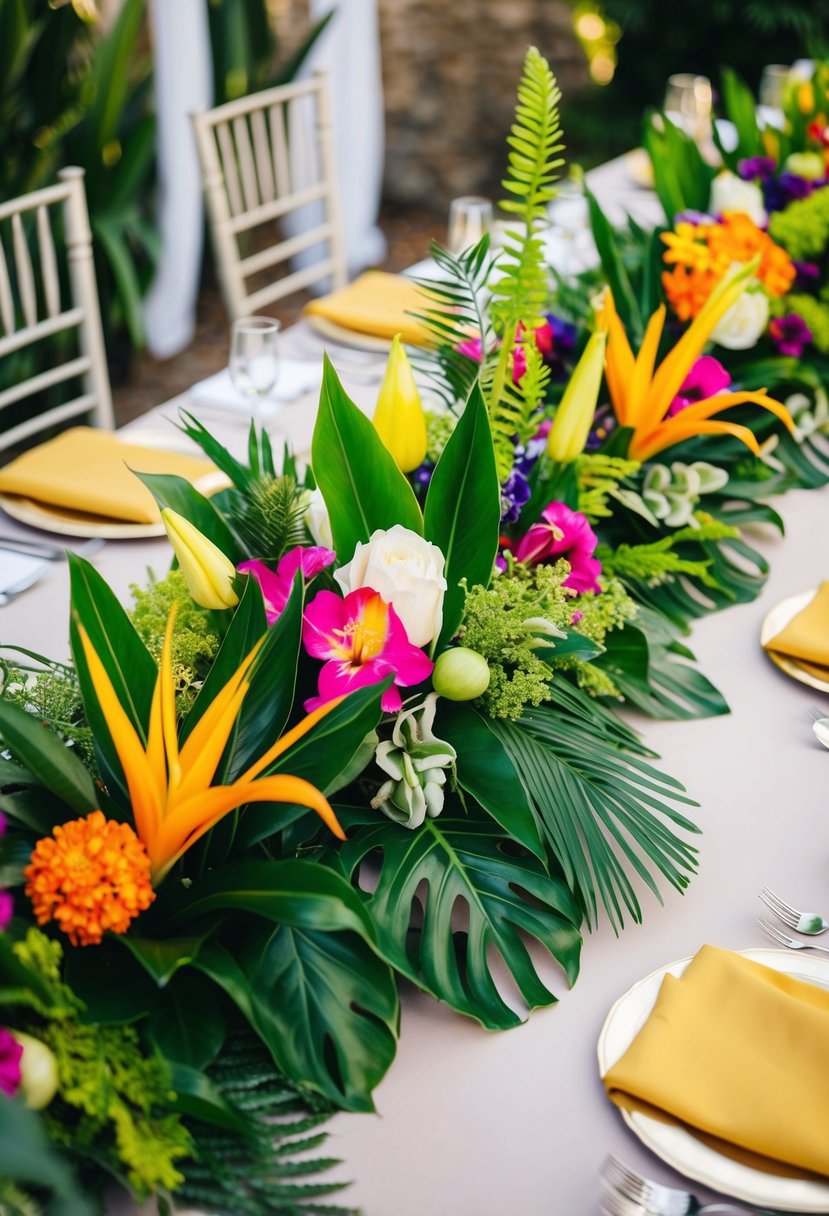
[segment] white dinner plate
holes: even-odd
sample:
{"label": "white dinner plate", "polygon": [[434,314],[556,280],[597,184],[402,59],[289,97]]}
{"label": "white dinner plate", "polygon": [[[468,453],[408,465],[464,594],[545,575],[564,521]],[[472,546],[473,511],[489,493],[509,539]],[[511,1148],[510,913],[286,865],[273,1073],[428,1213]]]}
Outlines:
{"label": "white dinner plate", "polygon": [[[765,645],[788,625],[792,619],[808,605],[817,593],[817,587],[784,599],[768,612],[761,625],[760,637],[761,647]],[[782,671],[794,679],[820,691],[829,692],[829,681],[824,680],[805,669],[794,659],[788,656],[767,651],[769,659]]]}
{"label": "white dinner plate", "polygon": [[356,349],[388,354],[391,348],[391,339],[369,334],[346,328],[324,317],[309,312],[304,318],[312,328],[322,335],[342,345]]}
{"label": "white dinner plate", "polygon": [[[624,1121],[645,1146],[684,1176],[704,1184],[724,1195],[785,1212],[829,1213],[829,1182],[773,1175],[731,1159],[703,1143],[683,1127],[664,1123],[638,1112],[621,1111]],[[604,1076],[625,1052],[651,1013],[664,976],[668,973],[679,977],[692,960],[685,958],[661,967],[640,981],[615,1002],[607,1017],[598,1042],[599,1075]],[[829,989],[829,960],[776,949],[751,949],[739,952],[745,957],[801,980]]]}

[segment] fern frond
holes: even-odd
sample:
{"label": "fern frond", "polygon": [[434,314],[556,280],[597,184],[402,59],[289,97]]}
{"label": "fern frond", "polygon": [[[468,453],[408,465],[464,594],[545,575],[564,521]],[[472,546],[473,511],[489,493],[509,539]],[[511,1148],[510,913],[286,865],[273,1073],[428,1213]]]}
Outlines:
{"label": "fern frond", "polygon": [[640,467],[639,463],[620,457],[609,456],[602,453],[586,453],[579,458],[577,464],[578,492],[578,510],[592,522],[613,516],[613,509],[608,504],[608,500],[616,496],[622,482],[634,475]]}
{"label": "fern frond", "polygon": [[417,284],[429,306],[413,314],[424,326],[433,340],[433,346],[416,350],[412,358],[413,365],[429,377],[441,397],[450,409],[455,409],[458,403],[466,400],[480,372],[480,364],[458,351],[458,346],[471,338],[480,337],[483,352],[489,350],[493,343],[492,329],[482,304],[483,295],[495,261],[489,254],[489,237],[487,233],[476,245],[457,255],[452,254],[433,241],[431,253],[441,275],[441,280],[417,279]]}
{"label": "fern frond", "polygon": [[684,541],[705,542],[739,538],[739,530],[718,521],[712,521],[695,528],[683,528],[655,542],[636,545],[621,544],[614,550],[602,549],[597,554],[602,562],[603,572],[621,579],[641,582],[650,587],[655,587],[683,575],[699,580],[702,585],[716,588],[720,583],[710,574],[711,560],[695,560],[682,557],[675,549]]}
{"label": "fern frond", "polygon": [[524,443],[536,432],[539,423],[538,410],[543,401],[550,376],[550,369],[545,363],[532,338],[528,337],[523,346],[526,362],[526,369],[518,384],[510,382],[505,384],[498,401],[494,403],[490,413],[490,423],[495,447],[496,463],[499,479],[503,483],[511,472],[515,456],[515,442]]}
{"label": "fern frond", "polygon": [[285,475],[274,476],[267,474],[255,478],[250,484],[244,498],[237,501],[231,510],[231,520],[240,538],[252,555],[267,561],[277,560],[288,550],[307,541],[307,533],[304,521],[308,503],[308,492],[297,484],[295,478]]}

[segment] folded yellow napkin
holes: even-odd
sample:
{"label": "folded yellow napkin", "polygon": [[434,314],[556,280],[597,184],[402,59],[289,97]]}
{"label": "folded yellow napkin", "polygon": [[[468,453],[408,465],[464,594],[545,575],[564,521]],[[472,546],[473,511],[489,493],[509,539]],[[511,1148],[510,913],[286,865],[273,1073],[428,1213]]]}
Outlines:
{"label": "folded yellow napkin", "polygon": [[829,582],[824,581],[820,586],[814,598],[776,635],[764,644],[765,650],[797,661],[798,665],[819,679],[829,679]]}
{"label": "folded yellow napkin", "polygon": [[665,975],[653,1012],[624,1055],[603,1077],[608,1096],[616,1105],[685,1124],[690,1129],[716,1139],[720,1148],[730,1145],[757,1155],[773,1173],[782,1165],[829,1176],[829,992],[722,949],[704,945],[680,978]]}
{"label": "folded yellow napkin", "polygon": [[305,306],[304,313],[320,317],[345,329],[377,337],[392,339],[399,332],[405,344],[426,345],[430,339],[424,327],[412,317],[407,315],[407,311],[421,311],[430,306],[429,298],[421,293],[411,279],[379,271],[368,271],[343,288],[329,295],[312,301]]}
{"label": "folded yellow napkin", "polygon": [[112,432],[77,426],[24,453],[0,471],[0,492],[22,496],[48,506],[124,522],[153,524],[159,521],[159,510],[151,493],[131,470],[152,473],[178,474],[206,493],[219,489],[227,481],[208,460],[121,441]]}

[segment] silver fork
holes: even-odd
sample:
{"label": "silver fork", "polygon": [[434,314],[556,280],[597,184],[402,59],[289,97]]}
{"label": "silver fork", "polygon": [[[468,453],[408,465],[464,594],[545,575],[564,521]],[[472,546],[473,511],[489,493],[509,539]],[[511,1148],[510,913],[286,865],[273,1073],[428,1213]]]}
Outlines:
{"label": "silver fork", "polygon": [[768,1209],[761,1209],[727,1201],[703,1204],[691,1193],[687,1191],[657,1183],[639,1174],[610,1154],[602,1165],[601,1180],[603,1189],[602,1204],[609,1216],[700,1216],[704,1214],[723,1213],[742,1214],[746,1216],[768,1215]]}
{"label": "silver fork", "polygon": [[800,933],[813,936],[824,933],[829,927],[829,922],[818,913],[812,912],[801,912],[784,901],[767,887],[763,887],[759,898],[772,912],[790,928]]}
{"label": "silver fork", "polygon": [[817,950],[829,954],[829,947],[821,946],[816,943],[797,940],[784,933],[771,923],[761,916],[757,922],[759,926],[767,936],[779,944],[793,950]]}

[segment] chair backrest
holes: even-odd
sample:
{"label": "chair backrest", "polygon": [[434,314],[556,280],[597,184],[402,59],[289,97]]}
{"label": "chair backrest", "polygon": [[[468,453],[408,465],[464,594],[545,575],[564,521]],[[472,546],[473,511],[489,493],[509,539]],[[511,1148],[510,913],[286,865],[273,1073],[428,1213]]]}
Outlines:
{"label": "chair backrest", "polygon": [[[94,269],[90,228],[81,168],[71,167],[59,171],[57,184],[0,204],[0,452],[29,440],[35,434],[86,414],[95,426],[113,427],[112,404]],[[74,329],[77,333],[70,357],[65,359],[66,342],[62,342],[64,361],[32,374],[28,359],[19,363],[26,368],[23,379],[3,388],[9,377],[2,370],[11,366],[9,361],[36,343]],[[81,382],[82,392],[68,401],[31,413],[29,399],[72,379]],[[63,213],[61,255],[67,259],[62,276],[53,233],[57,210]],[[49,358],[39,346],[31,362],[41,366]]]}
{"label": "chair backrest", "polygon": [[[315,72],[312,79],[267,90],[193,115],[204,188],[223,294],[232,319],[259,312],[266,306],[294,292],[327,279],[334,288],[345,285],[346,271],[327,84],[324,72]],[[239,246],[253,230],[265,225],[282,229],[267,246],[248,253]],[[267,271],[268,282],[257,288],[246,281]],[[293,271],[284,263],[298,258],[302,265]]]}

